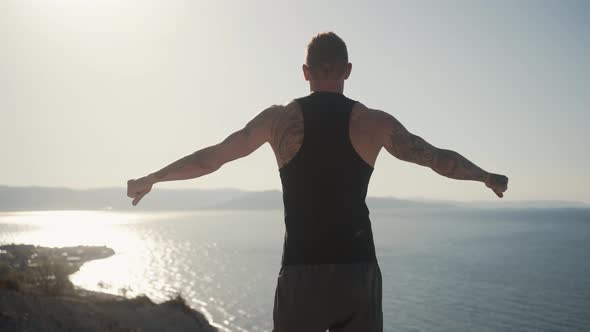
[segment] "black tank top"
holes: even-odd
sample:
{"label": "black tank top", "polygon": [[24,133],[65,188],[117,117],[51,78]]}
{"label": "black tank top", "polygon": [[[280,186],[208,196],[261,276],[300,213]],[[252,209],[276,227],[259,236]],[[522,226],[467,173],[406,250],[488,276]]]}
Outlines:
{"label": "black tank top", "polygon": [[334,264],[376,261],[375,251],[368,209],[365,202],[369,182],[373,168],[362,159],[354,149],[349,136],[349,122],[352,109],[356,102],[339,93],[329,92],[314,92],[307,96],[296,100],[301,107],[304,124],[304,136],[302,145],[296,155],[279,170],[283,189],[283,198],[286,224],[282,261],[282,265],[315,264]]}

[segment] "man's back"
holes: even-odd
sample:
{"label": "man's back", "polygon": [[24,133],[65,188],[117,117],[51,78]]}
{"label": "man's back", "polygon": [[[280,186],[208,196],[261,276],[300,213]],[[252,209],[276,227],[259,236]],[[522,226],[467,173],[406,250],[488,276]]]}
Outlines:
{"label": "man's back", "polygon": [[[355,150],[350,135],[351,114],[357,103],[340,93],[330,92],[314,92],[308,96],[296,99],[285,111],[290,111],[297,116],[285,117],[283,121],[277,123],[279,129],[273,131],[277,139],[271,141],[278,158],[285,157],[286,162],[279,169],[283,190],[286,229],[282,264],[287,265],[366,262],[376,261],[374,246],[368,211],[365,201],[368,185],[373,169]],[[281,145],[290,141],[296,142],[291,149],[281,149]],[[288,156],[282,156],[281,151],[289,152]]]}
{"label": "man's back", "polygon": [[377,262],[368,210],[365,200],[373,166],[361,157],[354,143],[359,146],[358,138],[367,138],[360,135],[353,141],[352,131],[363,126],[358,123],[360,104],[338,92],[316,91],[305,97],[299,98],[284,106],[277,106],[266,114],[276,120],[270,122],[271,133],[269,141],[277,158],[283,191],[285,231],[283,253],[277,286],[273,313],[274,331],[322,331],[328,329],[335,331],[380,331],[382,323],[381,300],[381,273]]}
{"label": "man's back", "polygon": [[[304,130],[304,119],[300,104],[296,99],[287,104],[274,106],[276,113],[273,118],[273,122],[271,126],[271,138],[269,142],[275,155],[279,169],[286,165],[298,152],[303,142]],[[379,111],[371,110],[359,102],[355,102],[350,113],[349,132],[351,143],[358,155],[370,166],[374,167],[379,152],[383,146],[378,138],[377,127],[378,123],[377,118]]]}

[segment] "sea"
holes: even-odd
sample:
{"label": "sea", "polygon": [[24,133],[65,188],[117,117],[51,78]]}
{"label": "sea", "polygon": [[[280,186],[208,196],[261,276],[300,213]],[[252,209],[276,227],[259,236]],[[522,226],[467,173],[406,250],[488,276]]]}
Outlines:
{"label": "sea", "polygon": [[[384,331],[590,331],[590,209],[401,209],[397,210],[371,210],[371,217],[377,255],[383,278],[383,301]],[[193,308],[202,312],[222,331],[271,331],[274,295],[281,259],[284,227],[282,210],[252,210],[242,211],[202,210],[189,212],[45,211],[19,212],[0,212],[0,244],[19,243],[56,247],[83,245],[105,245],[114,249],[116,254],[110,258],[88,262],[70,278],[74,284],[87,289],[132,297],[145,294],[157,303],[181,294]]]}

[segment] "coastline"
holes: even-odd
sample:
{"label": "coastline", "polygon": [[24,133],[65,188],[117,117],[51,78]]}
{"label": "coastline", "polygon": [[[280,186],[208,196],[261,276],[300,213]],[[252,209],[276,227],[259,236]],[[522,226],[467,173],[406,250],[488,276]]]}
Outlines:
{"label": "coastline", "polygon": [[207,320],[203,314],[189,307],[182,297],[178,296],[159,304],[154,303],[146,296],[131,298],[77,288],[69,280],[69,275],[75,272],[87,261],[109,257],[115,254],[113,250],[104,246],[98,247],[81,246],[75,247],[51,248],[20,244],[0,246],[0,331],[129,331],[137,332],[156,331],[196,331],[209,332],[218,331]]}

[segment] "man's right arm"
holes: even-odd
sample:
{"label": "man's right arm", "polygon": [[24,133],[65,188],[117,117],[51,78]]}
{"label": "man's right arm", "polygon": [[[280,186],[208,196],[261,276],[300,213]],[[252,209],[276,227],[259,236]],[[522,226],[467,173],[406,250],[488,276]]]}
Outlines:
{"label": "man's right arm", "polygon": [[245,157],[253,152],[270,139],[270,134],[273,122],[281,108],[278,106],[271,106],[260,113],[247,123],[245,127],[233,133],[220,143],[199,150],[172,163],[156,172],[137,179],[128,180],[128,196],[134,199],[131,204],[136,205],[145,195],[151,191],[153,185],[158,182],[192,179],[209,174],[217,170],[224,164],[239,158]]}
{"label": "man's right arm", "polygon": [[388,152],[399,159],[425,166],[430,168],[439,174],[453,179],[464,180],[471,180],[485,183],[488,188],[492,189],[498,197],[503,197],[503,192],[507,190],[508,178],[502,175],[488,173],[458,153],[454,151],[438,148],[430,144],[420,137],[411,133],[396,119],[391,115],[385,112],[380,111],[376,111],[380,128],[379,132],[382,144]]}

